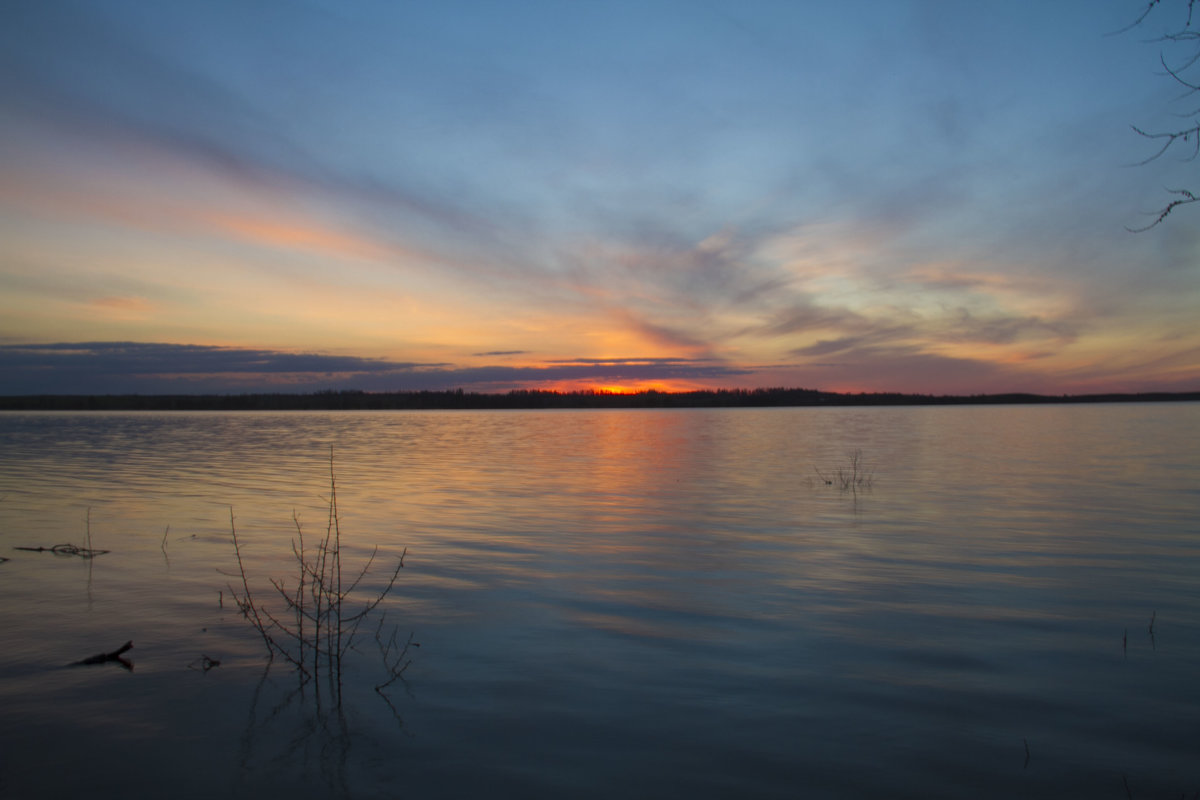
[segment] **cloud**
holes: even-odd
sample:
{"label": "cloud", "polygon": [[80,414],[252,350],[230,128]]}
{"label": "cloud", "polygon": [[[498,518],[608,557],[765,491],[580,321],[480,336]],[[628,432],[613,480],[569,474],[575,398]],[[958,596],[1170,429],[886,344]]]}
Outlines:
{"label": "cloud", "polygon": [[945,326],[943,336],[946,340],[992,344],[1011,344],[1030,341],[1051,341],[1060,347],[1077,339],[1077,325],[1068,321],[1054,321],[1035,316],[1017,316],[993,315],[981,318],[964,309],[960,309],[958,317]]}
{"label": "cloud", "polygon": [[7,394],[69,393],[74,394],[143,392],[149,393],[207,391],[220,384],[232,390],[258,384],[263,391],[278,390],[281,384],[313,388],[349,376],[404,372],[445,365],[400,362],[345,356],[283,353],[274,351],[195,345],[121,342],[83,342],[0,346],[0,373],[6,374]]}
{"label": "cloud", "polygon": [[919,394],[971,394],[1019,391],[1046,391],[1053,383],[1040,376],[1021,372],[1007,365],[987,361],[955,357],[925,352],[915,347],[900,345],[855,347],[838,352],[836,361],[820,361],[805,365],[813,379],[812,384],[824,389],[838,391],[890,391]]}
{"label": "cloud", "polygon": [[800,300],[772,314],[765,324],[751,331],[746,331],[766,336],[784,336],[812,331],[831,329],[860,329],[870,324],[862,314],[846,309],[824,307],[808,301]]}
{"label": "cloud", "polygon": [[866,347],[881,340],[883,336],[879,333],[869,335],[840,337],[836,339],[826,340],[820,340],[814,344],[791,351],[791,355],[805,357],[820,357]]}
{"label": "cloud", "polygon": [[91,305],[111,317],[122,319],[142,319],[159,310],[157,304],[145,298],[136,296],[107,296],[97,298],[91,301]]}
{"label": "cloud", "polygon": [[596,383],[632,383],[681,381],[719,384],[754,373],[753,369],[698,359],[647,358],[643,359],[585,359],[550,361],[534,366],[522,367],[487,366],[457,368],[420,374],[421,388],[441,388],[464,387],[482,391],[498,391],[542,385],[563,385],[574,386]]}
{"label": "cloud", "polygon": [[695,353],[699,352],[707,354],[710,350],[710,343],[703,338],[671,326],[649,322],[628,311],[622,311],[618,313],[623,325],[633,331],[643,340],[656,346],[676,351],[681,350]]}
{"label": "cloud", "polygon": [[[303,196],[341,207],[343,214],[371,230],[375,241],[357,240],[332,233],[312,233],[263,220],[212,219],[238,236],[291,246],[374,254],[404,245],[426,250],[486,252],[499,246],[500,229],[518,227],[520,215],[510,206],[480,203],[474,196],[422,174],[419,159],[387,157],[378,149],[347,154],[345,136],[360,135],[363,128],[339,124],[336,135],[310,117],[313,106],[288,99],[298,86],[281,86],[280,70],[253,67],[262,43],[247,33],[264,22],[253,9],[156,9],[127,25],[119,8],[100,9],[88,3],[65,3],[69,10],[30,7],[0,39],[0,108],[54,130],[61,154],[99,153],[131,175],[142,175],[149,163],[207,175],[249,195]],[[333,66],[316,60],[298,43],[277,48],[275,58],[295,58],[293,68],[316,84],[302,88],[329,103]],[[285,25],[303,41],[316,43],[328,34],[319,15],[291,12],[269,3],[262,6],[262,14],[280,13],[270,24]],[[205,33],[228,43],[231,51],[219,57],[198,49]],[[244,27],[231,29],[221,13],[231,13]],[[336,87],[339,104],[359,97]],[[356,87],[358,92],[384,92],[380,84]],[[343,110],[361,121],[362,107]],[[64,15],[73,16],[72,24],[61,24]],[[471,262],[455,261],[463,269]]]}
{"label": "cloud", "polygon": [[85,342],[11,345],[0,345],[0,373],[6,376],[4,395],[65,394],[306,392],[336,389],[395,391],[469,388],[481,391],[501,391],[530,385],[587,382],[690,380],[720,380],[750,374],[750,370],[701,359],[644,358],[640,359],[572,359],[548,361],[529,366],[460,366],[442,362],[414,362],[309,353],[287,353],[268,350],[175,344],[121,342]]}

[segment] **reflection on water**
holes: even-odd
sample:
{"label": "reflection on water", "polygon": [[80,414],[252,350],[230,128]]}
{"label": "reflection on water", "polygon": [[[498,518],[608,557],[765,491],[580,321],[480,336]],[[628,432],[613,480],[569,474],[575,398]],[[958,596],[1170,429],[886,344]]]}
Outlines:
{"label": "reflection on water", "polygon": [[[286,791],[298,797],[428,795],[841,797],[1080,796],[1188,796],[1200,789],[1197,669],[1200,664],[1200,405],[317,414],[0,414],[0,545],[0,613],[7,645],[0,657],[0,736],[11,764],[0,773],[0,796],[72,796],[80,792],[248,796]],[[264,679],[262,644],[233,607],[226,586],[236,569],[228,531],[232,506],[250,571],[264,580],[291,571],[292,512],[314,530],[326,524],[329,446],[337,451],[339,504],[347,563],[363,563],[377,544],[384,565],[409,550],[388,619],[415,631],[423,646],[389,706],[372,690],[377,654],[364,646],[341,715],[298,701],[295,684],[277,664]],[[849,492],[823,482],[858,449],[874,475],[869,489]],[[61,666],[134,639],[134,671]],[[92,562],[6,548],[84,542],[89,517],[93,546],[112,551]],[[187,669],[204,654],[222,663],[207,672]],[[388,578],[381,570],[362,585],[371,594]],[[62,751],[74,753],[71,771],[54,768]]]}

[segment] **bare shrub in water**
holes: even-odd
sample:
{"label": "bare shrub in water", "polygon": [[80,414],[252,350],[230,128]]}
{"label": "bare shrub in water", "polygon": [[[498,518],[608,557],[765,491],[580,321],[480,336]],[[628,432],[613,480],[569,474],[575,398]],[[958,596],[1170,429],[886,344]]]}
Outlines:
{"label": "bare shrub in water", "polygon": [[827,485],[837,486],[841,491],[855,491],[869,489],[873,486],[874,471],[866,466],[861,449],[857,449],[848,455],[848,463],[829,475],[822,473],[820,469],[814,468],[819,478]]}
{"label": "bare shrub in water", "polygon": [[[333,457],[331,448],[329,511],[327,530],[314,547],[307,544],[299,518],[292,514],[297,536],[291,542],[297,572],[291,581],[269,579],[274,593],[268,592],[271,602],[265,602],[252,592],[231,507],[230,516],[231,531],[241,582],[241,593],[232,586],[228,587],[243,615],[261,636],[272,662],[277,655],[291,665],[301,677],[302,683],[313,682],[320,697],[322,681],[329,687],[336,705],[341,705],[344,660],[353,645],[360,626],[390,593],[404,564],[405,549],[381,591],[368,599],[353,603],[352,596],[373,565],[378,547],[350,582],[344,582]],[[407,651],[413,644],[411,635],[402,644],[394,627],[385,643],[382,614],[375,633],[388,677],[374,688],[379,692],[401,677],[409,662]]]}

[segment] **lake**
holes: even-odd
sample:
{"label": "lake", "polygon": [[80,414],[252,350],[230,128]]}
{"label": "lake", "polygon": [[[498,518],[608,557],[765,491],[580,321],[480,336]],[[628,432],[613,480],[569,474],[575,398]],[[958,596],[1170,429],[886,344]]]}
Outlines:
{"label": "lake", "polygon": [[[1200,403],[1027,406],[440,412],[0,414],[0,682],[0,796],[7,798],[108,797],[651,797],[828,798],[1193,797],[1200,781]],[[233,599],[243,589],[230,529],[233,515],[248,585],[264,605],[272,600],[271,579],[294,586],[296,517],[310,549],[329,524],[331,450],[346,583],[379,550],[348,605],[376,598],[404,552],[399,578],[345,655],[341,705],[268,651]],[[374,637],[392,630],[415,641],[403,679],[375,692],[389,674]],[[129,665],[64,666],[129,641]],[[91,542],[96,558],[16,549]],[[861,482],[842,483],[857,453]]]}

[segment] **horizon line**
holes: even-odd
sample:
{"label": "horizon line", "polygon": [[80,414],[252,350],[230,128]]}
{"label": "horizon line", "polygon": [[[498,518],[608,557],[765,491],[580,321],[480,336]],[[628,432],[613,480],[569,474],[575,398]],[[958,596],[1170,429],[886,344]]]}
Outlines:
{"label": "horizon line", "polygon": [[232,394],[60,394],[0,395],[0,411],[157,411],[420,410],[462,410],[630,408],[902,406],[933,405],[1015,405],[1140,402],[1200,402],[1200,390],[1183,391],[1119,392],[1050,395],[1022,392],[957,395],[892,392],[838,392],[802,388],[762,387],[753,389],[729,388],[670,391],[650,388],[631,392],[604,390],[513,389],[506,392],[467,391],[463,389],[374,391],[358,390],[325,390],[303,393],[259,392]]}

